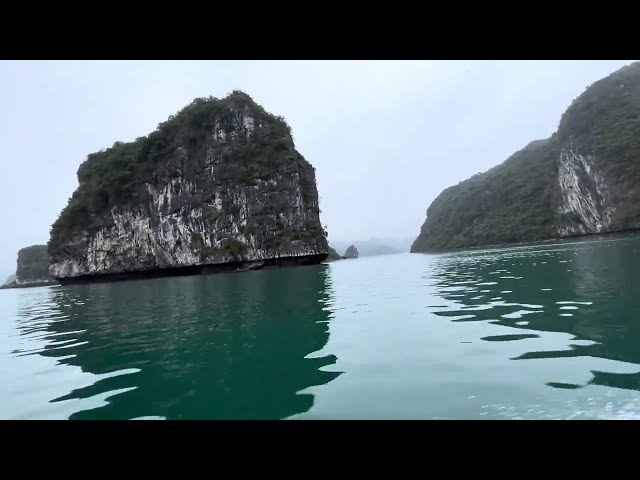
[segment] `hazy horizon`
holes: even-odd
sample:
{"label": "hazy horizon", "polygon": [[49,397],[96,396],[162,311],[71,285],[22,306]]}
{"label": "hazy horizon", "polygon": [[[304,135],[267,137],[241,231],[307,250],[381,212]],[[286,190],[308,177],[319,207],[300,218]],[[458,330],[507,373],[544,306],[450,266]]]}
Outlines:
{"label": "hazy horizon", "polygon": [[316,168],[322,223],[328,227],[329,241],[348,242],[376,238],[415,238],[425,218],[427,207],[443,189],[500,163],[532,141],[550,136],[556,129],[562,113],[586,87],[632,61],[551,61],[0,61],[1,136],[5,184],[0,191],[0,201],[11,208],[5,210],[5,234],[0,239],[0,281],[14,271],[18,249],[47,242],[50,227],[77,186],[76,170],[89,154],[112,145],[116,141],[130,141],[150,133],[160,123],[198,97],[224,97],[236,88],[244,91],[269,112],[284,117],[292,129],[297,150]]}

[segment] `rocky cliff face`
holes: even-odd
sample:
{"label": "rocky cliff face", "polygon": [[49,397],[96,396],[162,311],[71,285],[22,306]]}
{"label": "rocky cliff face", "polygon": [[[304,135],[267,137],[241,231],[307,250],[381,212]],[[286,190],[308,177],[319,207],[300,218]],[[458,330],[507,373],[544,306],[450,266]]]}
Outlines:
{"label": "rocky cliff face", "polygon": [[640,63],[638,62],[617,71],[592,85],[572,103],[561,118],[557,132],[549,139],[533,142],[498,166],[447,189],[436,198],[427,211],[427,218],[412,246],[411,252],[428,252],[463,247],[532,241],[577,235],[605,233],[640,228],[640,108]]}
{"label": "rocky cliff face", "polygon": [[585,156],[576,153],[571,149],[566,149],[561,151],[558,157],[558,177],[561,199],[558,209],[560,216],[557,223],[557,232],[561,236],[602,233],[610,230],[613,212],[613,208],[606,181],[594,166],[594,158],[590,155]]}
{"label": "rocky cliff face", "polygon": [[266,112],[243,93],[235,92],[225,99],[198,99],[164,123],[152,134],[128,144],[117,143],[110,149],[90,156],[78,171],[79,187],[52,229],[49,245],[51,275],[62,280],[116,274],[219,265],[240,265],[250,262],[257,266],[281,261],[314,263],[324,260],[328,252],[326,233],[321,226],[314,168],[295,150],[289,128],[283,120]]}

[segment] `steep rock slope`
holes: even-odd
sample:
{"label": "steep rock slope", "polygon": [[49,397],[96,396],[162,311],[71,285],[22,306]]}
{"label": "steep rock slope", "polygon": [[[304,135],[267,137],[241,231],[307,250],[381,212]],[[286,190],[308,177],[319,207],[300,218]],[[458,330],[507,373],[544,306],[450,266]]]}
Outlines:
{"label": "steep rock slope", "polygon": [[587,88],[562,115],[557,132],[548,139],[533,142],[498,166],[446,189],[434,200],[427,211],[427,218],[411,248],[411,252],[427,252],[463,247],[532,241],[578,235],[604,233],[640,228],[640,63],[636,62],[617,71]]}
{"label": "steep rock slope", "polygon": [[156,131],[131,143],[116,142],[110,149],[89,155],[78,171],[79,186],[51,230],[49,245],[51,275],[63,282],[75,279],[90,279],[105,275],[143,273],[169,274],[188,267],[195,271],[204,266],[233,267],[251,262],[255,267],[277,263],[318,263],[326,258],[328,250],[325,232],[321,225],[314,168],[295,149],[290,129],[282,118],[271,115],[244,93],[236,91],[224,99],[198,99],[160,125]]}

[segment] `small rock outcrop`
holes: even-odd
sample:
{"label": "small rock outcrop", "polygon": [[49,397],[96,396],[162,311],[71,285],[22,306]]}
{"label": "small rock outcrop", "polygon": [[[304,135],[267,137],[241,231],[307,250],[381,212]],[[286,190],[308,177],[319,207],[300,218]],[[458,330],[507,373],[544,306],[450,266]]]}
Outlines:
{"label": "small rock outcrop", "polygon": [[411,248],[411,252],[431,252],[466,247],[526,242],[589,234],[610,233],[640,228],[640,101],[640,62],[635,62],[594,83],[572,103],[562,116],[557,130],[550,138],[533,142],[498,166],[444,190],[429,206],[426,220]]}
{"label": "small rock outcrop", "polygon": [[328,256],[326,260],[327,261],[329,262],[334,261],[341,260],[342,258],[336,250],[330,246],[328,248]]}
{"label": "small rock outcrop", "polygon": [[49,266],[49,259],[46,245],[34,245],[21,249],[18,253],[16,274],[8,279],[6,284],[2,287],[7,288],[13,288],[37,286],[52,285],[57,283],[49,274],[48,270]]}
{"label": "small rock outcrop", "polygon": [[321,224],[314,167],[295,149],[290,129],[283,119],[267,112],[244,93],[236,91],[224,99],[198,99],[160,125],[155,132],[129,143],[116,142],[110,149],[89,155],[78,171],[79,186],[52,228],[49,245],[50,273],[62,283],[100,279],[124,279],[136,276],[157,276],[254,269],[264,266],[321,263],[328,255],[326,233]]}
{"label": "small rock outcrop", "polygon": [[354,245],[350,245],[346,250],[344,256],[342,256],[346,259],[353,259],[358,258],[359,254],[357,249]]}

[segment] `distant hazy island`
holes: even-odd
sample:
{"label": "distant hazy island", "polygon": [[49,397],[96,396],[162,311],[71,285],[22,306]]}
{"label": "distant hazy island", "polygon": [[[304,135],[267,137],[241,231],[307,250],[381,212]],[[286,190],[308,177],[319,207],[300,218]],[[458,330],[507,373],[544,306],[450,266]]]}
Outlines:
{"label": "distant hazy island", "polygon": [[19,250],[17,261],[16,273],[8,278],[5,284],[1,288],[19,288],[37,286],[52,285],[57,283],[54,279],[50,277],[48,270],[49,266],[49,259],[46,245],[33,245]]}
{"label": "distant hazy island", "polygon": [[197,99],[148,135],[129,143],[116,142],[110,149],[89,155],[78,171],[79,186],[52,227],[49,248],[51,275],[62,283],[250,269],[272,266],[320,263],[328,257],[327,234],[321,224],[314,167],[295,149],[289,126],[282,119],[267,112],[244,93],[235,91],[224,99]]}
{"label": "distant hazy island", "polygon": [[550,138],[533,142],[498,166],[444,190],[428,208],[426,220],[411,248],[411,252],[430,252],[464,247],[534,241],[580,235],[616,232],[640,228],[640,92],[640,63],[635,63],[617,71],[592,85],[572,103],[562,116],[557,130]]}
{"label": "distant hazy island", "polygon": [[[334,261],[343,259],[384,255],[408,252],[411,241],[410,239],[396,238],[391,239],[372,239],[363,241],[359,241],[355,243],[348,243],[339,241],[333,242],[329,245],[329,253],[327,261]],[[338,254],[338,250],[344,251],[343,255]]]}
{"label": "distant hazy island", "polygon": [[345,253],[342,258],[349,259],[353,259],[358,258],[359,254],[359,253],[355,245],[350,245],[345,252]]}
{"label": "distant hazy island", "polygon": [[355,246],[351,245],[348,247],[343,255],[340,255],[330,244],[329,249],[329,254],[327,260],[329,262],[345,259],[358,258],[358,252]]}
{"label": "distant hazy island", "polygon": [[344,241],[332,241],[330,245],[338,251],[345,252],[350,245],[356,245],[360,257],[365,257],[400,253],[409,251],[414,238],[405,238],[399,237],[397,238],[371,238],[366,240]]}

